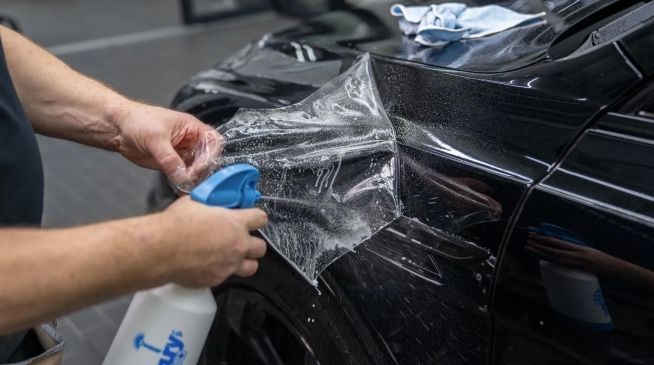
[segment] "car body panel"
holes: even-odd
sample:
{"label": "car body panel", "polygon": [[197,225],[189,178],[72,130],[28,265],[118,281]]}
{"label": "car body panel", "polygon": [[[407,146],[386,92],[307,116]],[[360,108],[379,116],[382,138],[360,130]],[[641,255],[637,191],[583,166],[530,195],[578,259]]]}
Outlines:
{"label": "car body panel", "polygon": [[[364,8],[331,12],[316,17],[276,34],[277,38],[302,44],[311,44],[325,48],[346,47],[361,52],[369,52],[374,55],[423,63],[428,65],[464,71],[492,73],[503,72],[518,69],[546,59],[548,49],[561,32],[561,28],[573,24],[615,3],[611,1],[591,1],[563,0],[549,1],[546,8],[541,1],[505,1],[495,2],[483,1],[464,1],[468,6],[483,6],[491,3],[501,5],[522,13],[539,13],[544,11],[548,13],[547,20],[557,22],[556,26],[544,21],[529,23],[492,36],[464,42],[454,42],[442,47],[420,47],[403,35],[397,27],[397,18],[392,16],[389,10],[391,2],[380,1],[369,4]],[[403,2],[404,5],[424,5],[424,3],[416,1]]]}
{"label": "car body panel", "polygon": [[[623,114],[611,113],[597,122],[582,138],[562,164],[537,187],[529,199],[503,256],[494,306],[498,334],[495,349],[495,363],[512,363],[533,353],[540,354],[531,364],[602,363],[654,363],[654,352],[651,345],[654,335],[654,185],[654,121]],[[561,253],[560,259],[570,267],[596,276],[614,327],[611,331],[593,329],[561,314],[550,304],[548,291],[538,267],[544,258],[525,249],[528,227],[534,227],[545,222],[562,227],[580,236],[587,246],[568,262],[562,257],[571,253]],[[562,292],[572,302],[581,303],[585,298]],[[568,243],[570,251],[576,250]]]}
{"label": "car body panel", "polygon": [[[523,58],[504,54],[486,57],[483,63],[470,62],[456,67],[439,61],[408,59],[397,50],[402,41],[389,14],[387,4],[365,9],[333,12],[283,32],[265,37],[233,58],[197,76],[179,92],[173,104],[179,109],[193,113],[206,122],[220,125],[240,107],[279,107],[300,101],[320,86],[311,73],[327,74],[345,70],[362,51],[371,51],[373,68],[380,97],[397,134],[400,165],[400,190],[403,216],[327,268],[320,277],[318,289],[344,311],[352,329],[368,347],[374,363],[429,364],[436,362],[450,364],[525,361],[529,347],[523,347],[514,357],[507,345],[522,340],[511,336],[539,330],[514,315],[502,313],[495,348],[491,305],[498,265],[509,268],[524,257],[513,229],[526,224],[520,213],[528,217],[549,200],[556,202],[563,198],[549,196],[557,188],[569,193],[556,208],[577,211],[584,227],[592,225],[592,214],[582,209],[596,191],[597,198],[618,207],[624,197],[608,195],[599,188],[586,190],[586,184],[567,180],[564,169],[584,167],[583,146],[599,152],[594,140],[608,136],[587,128],[610,130],[610,120],[595,121],[638,89],[651,62],[646,47],[652,36],[637,31],[578,53],[556,59],[547,57],[547,47],[562,33],[549,27],[519,30],[533,34]],[[524,288],[515,289],[510,276],[502,275],[497,283],[498,298],[492,309],[511,309],[521,304],[505,302],[518,299],[532,305]],[[576,2],[572,8],[556,8],[569,23],[612,2]],[[593,155],[598,164],[576,174],[597,174],[594,179],[610,181],[600,155]],[[631,186],[622,181],[612,181],[626,189],[647,190],[645,182]],[[652,216],[647,206],[637,208],[630,205],[622,208]],[[261,49],[277,52],[277,56],[255,57]],[[244,62],[260,62],[251,70],[244,72]],[[498,260],[507,241],[507,261]],[[583,202],[573,202],[567,196],[585,197]],[[547,332],[535,343],[547,343]],[[542,309],[542,292],[539,302],[533,305]],[[623,224],[607,218],[610,224]],[[318,67],[305,68],[307,62]]]}
{"label": "car body panel", "polygon": [[654,49],[651,44],[654,44],[654,24],[649,24],[649,25],[641,28],[637,31],[630,34],[624,37],[621,42],[626,48],[629,54],[633,58],[635,62],[646,75],[650,76],[654,75]]}

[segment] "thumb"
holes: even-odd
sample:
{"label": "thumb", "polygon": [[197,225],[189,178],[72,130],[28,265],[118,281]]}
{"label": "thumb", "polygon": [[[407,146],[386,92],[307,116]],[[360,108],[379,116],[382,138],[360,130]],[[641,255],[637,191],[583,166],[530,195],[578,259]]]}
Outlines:
{"label": "thumb", "polygon": [[152,156],[158,165],[160,169],[175,186],[177,188],[187,193],[193,186],[193,182],[189,175],[185,164],[181,157],[170,143],[163,142],[155,145],[151,152]]}

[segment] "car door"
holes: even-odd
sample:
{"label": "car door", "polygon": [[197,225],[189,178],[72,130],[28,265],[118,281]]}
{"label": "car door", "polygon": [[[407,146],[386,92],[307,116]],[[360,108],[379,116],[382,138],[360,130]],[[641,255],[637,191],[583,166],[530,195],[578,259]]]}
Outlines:
{"label": "car door", "polygon": [[358,331],[367,330],[390,360],[403,364],[483,364],[491,356],[493,319],[488,306],[498,257],[502,254],[501,244],[530,186],[542,178],[592,117],[634,85],[639,80],[615,46],[608,44],[579,57],[549,63],[514,72],[489,76],[460,74],[375,59],[375,71],[381,96],[396,130],[401,163],[400,188],[404,217],[373,236],[352,254],[346,255],[323,272],[321,284],[329,288]]}
{"label": "car door", "polygon": [[493,306],[496,326],[494,361],[499,364],[654,364],[654,217],[654,85],[652,81],[654,38],[650,27],[623,39],[621,46],[627,56],[634,62],[633,66],[647,81],[619,107],[599,118],[580,138],[562,162],[531,192],[508,243],[500,267]]}

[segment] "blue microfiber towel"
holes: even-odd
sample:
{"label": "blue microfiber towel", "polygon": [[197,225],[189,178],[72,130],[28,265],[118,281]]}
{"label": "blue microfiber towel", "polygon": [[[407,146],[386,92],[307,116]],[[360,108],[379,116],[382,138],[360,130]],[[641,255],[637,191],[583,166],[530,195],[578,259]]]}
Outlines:
{"label": "blue microfiber towel", "polygon": [[530,14],[521,14],[501,6],[493,5],[478,7],[468,7],[464,4],[458,3],[443,3],[443,4],[424,6],[405,6],[398,4],[391,6],[391,14],[400,18],[399,27],[404,34],[410,36],[415,35],[415,41],[426,46],[438,46],[448,42],[482,37],[494,34],[544,17],[546,13]]}

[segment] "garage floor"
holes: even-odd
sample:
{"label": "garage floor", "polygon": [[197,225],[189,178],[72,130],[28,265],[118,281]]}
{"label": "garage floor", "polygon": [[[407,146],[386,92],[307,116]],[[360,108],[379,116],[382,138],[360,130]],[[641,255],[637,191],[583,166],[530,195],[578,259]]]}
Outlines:
{"label": "garage floor", "polygon": [[[54,2],[43,0],[4,0],[0,12],[16,17],[25,34],[58,55],[76,69],[102,81],[130,97],[165,106],[172,98],[176,90],[192,75],[232,53],[249,41],[258,39],[264,33],[290,25],[293,20],[268,12],[222,21],[214,24],[186,27],[179,25],[178,2],[174,0],[61,0]],[[46,184],[44,227],[64,227],[141,214],[145,211],[145,198],[154,180],[155,172],[133,166],[119,155],[51,138],[39,137],[39,143],[44,163]],[[129,298],[120,298],[113,301],[83,310],[63,318],[60,322],[67,344],[63,365],[83,364],[88,365],[100,364],[129,302]]]}

